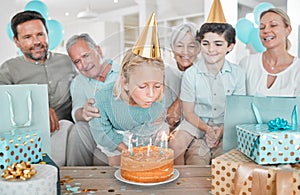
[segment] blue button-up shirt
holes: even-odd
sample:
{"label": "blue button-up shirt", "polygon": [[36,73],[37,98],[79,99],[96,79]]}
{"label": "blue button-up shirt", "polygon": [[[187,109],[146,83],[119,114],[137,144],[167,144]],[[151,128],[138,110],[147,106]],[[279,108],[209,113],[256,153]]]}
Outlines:
{"label": "blue button-up shirt", "polygon": [[205,64],[204,59],[200,59],[197,64],[195,64],[184,72],[182,80],[180,98],[182,101],[189,102],[194,102],[195,105],[194,110],[195,114],[197,115],[206,123],[211,119],[216,124],[224,123],[225,99],[227,95],[245,95],[246,92],[245,87],[245,75],[243,71],[240,67],[225,60],[223,67],[220,72],[216,75],[211,74]]}
{"label": "blue button-up shirt", "polygon": [[112,65],[111,69],[106,78],[104,82],[97,80],[89,78],[81,74],[77,75],[74,79],[71,84],[70,90],[72,98],[72,116],[74,121],[76,121],[75,117],[75,113],[77,109],[82,108],[89,98],[94,98],[95,93],[105,85],[109,83],[114,82],[118,76],[120,67],[120,65],[115,63],[111,60],[106,60],[107,62],[112,64]]}

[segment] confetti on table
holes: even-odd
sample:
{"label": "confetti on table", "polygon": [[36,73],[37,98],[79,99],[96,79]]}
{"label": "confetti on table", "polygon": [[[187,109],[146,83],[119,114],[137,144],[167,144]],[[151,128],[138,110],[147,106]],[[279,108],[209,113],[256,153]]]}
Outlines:
{"label": "confetti on table", "polygon": [[84,192],[95,192],[99,189],[91,189],[87,188],[82,191]]}
{"label": "confetti on table", "polygon": [[187,178],[182,178],[183,183],[184,182],[187,181]]}
{"label": "confetti on table", "polygon": [[72,187],[68,185],[66,187],[66,191],[72,193],[81,193],[80,189],[79,191],[80,187],[76,186],[77,187]]}

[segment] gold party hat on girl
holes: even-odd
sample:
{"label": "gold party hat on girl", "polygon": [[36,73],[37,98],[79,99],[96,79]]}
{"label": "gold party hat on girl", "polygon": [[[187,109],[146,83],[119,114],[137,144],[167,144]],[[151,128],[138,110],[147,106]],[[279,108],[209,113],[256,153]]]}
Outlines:
{"label": "gold party hat on girl", "polygon": [[226,23],[226,21],[223,11],[222,6],[220,0],[214,0],[214,1],[211,8],[207,21],[207,23]]}
{"label": "gold party hat on girl", "polygon": [[156,20],[155,13],[152,13],[152,14],[147,23],[147,24],[144,29],[140,36],[135,45],[132,49],[132,52],[137,55],[147,58],[159,58],[161,57],[159,41],[158,39],[157,26]]}

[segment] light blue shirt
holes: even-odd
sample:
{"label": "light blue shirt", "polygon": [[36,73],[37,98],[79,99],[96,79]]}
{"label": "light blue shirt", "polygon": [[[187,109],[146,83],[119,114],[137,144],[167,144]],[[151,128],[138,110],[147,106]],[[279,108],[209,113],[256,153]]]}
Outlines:
{"label": "light blue shirt", "polygon": [[[175,64],[166,66],[165,71],[165,86],[166,84],[165,90],[166,108],[169,108],[175,100],[179,97],[181,86],[182,78],[184,71],[178,70],[177,63]],[[192,64],[196,64],[199,60],[198,56],[195,60],[196,61]]]}
{"label": "light blue shirt", "polygon": [[91,98],[94,98],[95,92],[99,90],[104,87],[103,86],[107,84],[115,81],[119,74],[120,65],[115,63],[111,60],[105,60],[109,63],[112,64],[112,67],[106,78],[104,82],[97,80],[89,78],[81,74],[78,74],[73,80],[71,84],[70,91],[72,99],[72,117],[75,122],[76,122],[75,115],[76,110],[83,107],[87,100]]}
{"label": "light blue shirt", "polygon": [[198,115],[206,124],[210,120],[216,124],[224,123],[225,99],[227,95],[245,95],[246,92],[245,87],[245,75],[243,71],[240,67],[225,60],[222,70],[216,75],[209,72],[205,63],[204,59],[200,59],[197,63],[185,71],[182,80],[180,98],[182,101],[189,102],[194,102],[195,105],[194,110],[195,114]]}
{"label": "light blue shirt", "polygon": [[95,95],[95,105],[100,111],[101,118],[93,118],[89,123],[90,125],[90,129],[96,143],[104,147],[107,151],[113,152],[116,148],[123,140],[123,134],[119,132],[129,132],[139,137],[153,137],[160,129],[163,124],[163,117],[158,123],[158,119],[164,116],[164,103],[159,102],[155,102],[148,108],[144,108],[137,106],[130,106],[125,102],[119,98],[117,99],[113,94],[113,89],[114,83],[110,83],[104,87],[99,91]]}

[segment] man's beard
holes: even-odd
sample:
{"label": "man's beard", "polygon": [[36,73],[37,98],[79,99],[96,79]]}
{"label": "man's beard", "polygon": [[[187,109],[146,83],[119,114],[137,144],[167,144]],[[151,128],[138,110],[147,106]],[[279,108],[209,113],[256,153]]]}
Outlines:
{"label": "man's beard", "polygon": [[[34,54],[30,52],[26,53],[23,52],[24,56],[25,56],[30,59],[36,61],[40,61],[46,59],[48,51],[47,50],[46,48],[43,52],[43,53],[40,57],[36,57],[33,55]],[[42,47],[45,48],[47,47]],[[32,50],[31,48],[30,51]]]}
{"label": "man's beard", "polygon": [[35,57],[31,54],[33,53],[24,53],[25,56],[35,61],[38,61],[46,59],[47,54],[47,50],[46,49],[43,53],[43,55],[39,57]]}

